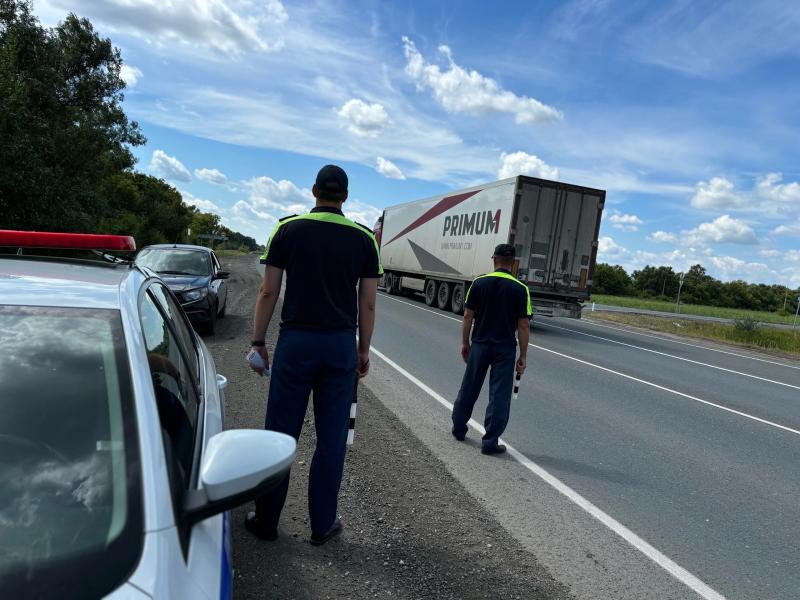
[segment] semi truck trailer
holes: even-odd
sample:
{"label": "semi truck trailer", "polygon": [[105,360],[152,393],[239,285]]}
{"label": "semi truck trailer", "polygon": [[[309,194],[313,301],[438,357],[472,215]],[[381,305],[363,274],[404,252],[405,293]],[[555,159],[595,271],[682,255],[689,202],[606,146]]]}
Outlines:
{"label": "semi truck trailer", "polygon": [[381,284],[389,294],[422,293],[427,305],[462,314],[467,290],[475,277],[493,270],[492,255],[496,245],[508,242],[517,250],[512,274],[530,288],[534,315],[580,318],[583,302],[589,298],[598,245],[599,228],[606,194],[603,190],[525,176],[518,176],[491,183],[385,208],[375,227],[385,273]]}

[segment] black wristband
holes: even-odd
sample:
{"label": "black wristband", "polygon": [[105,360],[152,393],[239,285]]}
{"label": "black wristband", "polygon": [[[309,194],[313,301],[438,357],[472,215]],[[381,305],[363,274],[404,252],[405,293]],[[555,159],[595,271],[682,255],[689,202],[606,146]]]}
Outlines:
{"label": "black wristband", "polygon": [[253,340],[255,341],[251,341],[251,346],[254,347],[265,347],[266,344],[264,340]]}

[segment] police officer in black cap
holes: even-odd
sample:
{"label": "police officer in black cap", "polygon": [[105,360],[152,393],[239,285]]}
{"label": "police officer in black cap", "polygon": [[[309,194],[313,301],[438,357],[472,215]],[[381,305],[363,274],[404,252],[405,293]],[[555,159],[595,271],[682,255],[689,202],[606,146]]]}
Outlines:
{"label": "police officer in black cap", "polygon": [[[463,322],[461,355],[467,365],[458,396],[454,404],[452,416],[453,423],[452,434],[459,442],[464,440],[475,403],[480,393],[487,371],[491,366],[490,381],[490,395],[484,423],[486,432],[482,441],[482,453],[489,455],[503,453],[507,448],[498,442],[508,422],[515,367],[520,376],[525,370],[530,328],[531,307],[530,294],[527,285],[516,279],[511,272],[515,256],[514,246],[502,243],[495,248],[493,259],[495,271],[475,279],[466,296]],[[519,359],[516,358],[517,336],[520,350]]]}
{"label": "police officer in black cap", "polygon": [[[280,292],[284,271],[287,276],[281,319],[280,335],[276,346],[267,406],[266,429],[281,432],[299,439],[310,394],[313,390],[316,447],[310,469],[308,495],[312,544],[323,544],[341,531],[342,526],[337,516],[338,494],[342,478],[351,408],[357,378],[365,377],[369,369],[369,350],[374,325],[377,282],[382,272],[377,244],[371,230],[346,218],[341,207],[348,196],[348,177],[342,169],[334,165],[325,165],[319,172],[312,190],[317,203],[310,213],[281,219],[272,232],[265,254],[266,267],[255,309],[252,349],[269,365],[264,338]],[[288,478],[281,486],[256,501],[256,511],[247,516],[245,523],[247,529],[262,539],[273,540],[278,536],[278,522],[288,491]]]}

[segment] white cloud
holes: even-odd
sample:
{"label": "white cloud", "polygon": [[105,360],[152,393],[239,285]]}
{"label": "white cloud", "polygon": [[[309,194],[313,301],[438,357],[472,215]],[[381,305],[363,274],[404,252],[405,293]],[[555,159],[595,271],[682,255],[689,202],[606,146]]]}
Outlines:
{"label": "white cloud", "polygon": [[438,48],[448,61],[448,67],[443,71],[438,65],[427,63],[415,45],[409,38],[404,36],[403,41],[406,60],[406,73],[416,82],[418,89],[430,88],[438,102],[449,112],[462,113],[477,115],[492,112],[509,113],[515,115],[515,121],[519,124],[557,121],[563,117],[558,110],[535,99],[518,95],[503,89],[496,81],[473,70],[468,71],[454,62],[449,48],[443,45]]}
{"label": "white cloud", "polygon": [[698,182],[695,193],[691,200],[691,205],[696,208],[701,209],[725,209],[742,207],[744,203],[744,199],[734,191],[734,187],[733,183],[726,179],[721,177],[715,177],[707,182]]}
{"label": "white cloud", "polygon": [[764,263],[754,262],[750,262],[730,256],[708,256],[705,264],[721,278],[724,280],[742,279],[755,282],[760,282],[772,270]]}
{"label": "white cloud", "polygon": [[197,178],[203,181],[220,185],[226,185],[228,182],[228,178],[221,172],[217,169],[201,168],[203,169],[195,169],[194,173]]}
{"label": "white cloud", "polygon": [[49,0],[49,4],[78,13],[122,31],[129,32],[151,42],[166,44],[174,41],[196,47],[207,47],[226,55],[238,55],[247,51],[270,52],[283,48],[284,42],[276,30],[287,21],[288,15],[280,0],[267,0],[263,2],[251,2],[247,0],[199,0],[177,1],[148,0]]}
{"label": "white cloud", "polygon": [[265,175],[241,182],[240,187],[248,191],[248,199],[238,201],[233,208],[234,215],[243,219],[256,219],[266,222],[272,222],[285,216],[306,212],[314,203],[313,195],[309,189],[299,187],[289,180],[283,180],[277,181]]}
{"label": "white cloud", "polygon": [[467,143],[440,122],[417,112],[415,108],[396,93],[387,101],[388,112],[392,115],[392,134],[374,137],[342,135],[340,122],[336,112],[329,109],[329,104],[315,104],[313,111],[303,105],[285,103],[275,95],[249,92],[245,95],[226,93],[205,87],[182,89],[180,100],[172,100],[167,113],[153,105],[145,102],[136,108],[142,120],[197,136],[236,145],[260,148],[272,148],[344,162],[351,161],[374,167],[376,156],[389,156],[404,163],[404,174],[409,177],[445,182],[461,188],[464,179],[479,177],[482,182],[492,177],[497,167],[493,148]]}
{"label": "white cloud", "polygon": [[757,253],[761,256],[767,258],[775,258],[780,257],[782,253],[778,250],[774,249],[762,249]]}
{"label": "white cloud", "polygon": [[190,173],[186,167],[176,158],[168,155],[161,149],[156,149],[153,153],[149,166],[149,170],[154,174],[159,177],[170,180],[189,182],[192,178]]}
{"label": "white cloud", "polygon": [[612,224],[613,227],[625,231],[633,232],[638,231],[638,227],[644,223],[637,215],[616,213],[609,216],[609,220]]}
{"label": "white cloud", "polygon": [[347,128],[350,132],[363,137],[375,137],[390,124],[390,119],[385,109],[381,104],[377,103],[368,104],[361,100],[353,98],[347,101],[338,111],[338,115],[341,121]]}
{"label": "white cloud", "polygon": [[500,157],[501,165],[498,174],[498,179],[503,179],[520,175],[526,175],[545,179],[558,180],[559,173],[558,169],[548,165],[542,160],[536,156],[520,151],[510,153],[502,153]]}
{"label": "white cloud", "polygon": [[389,160],[379,156],[376,161],[376,170],[381,174],[388,178],[392,179],[405,180],[406,178],[398,166]]}
{"label": "white cloud", "polygon": [[[781,259],[787,262],[792,263],[798,267],[800,267],[800,250],[794,249],[785,252],[781,254]],[[796,269],[794,274],[795,280],[800,281],[800,269]]]}
{"label": "white cloud", "polygon": [[686,243],[693,244],[722,243],[747,244],[754,244],[758,243],[754,230],[748,225],[740,220],[732,218],[728,215],[722,215],[712,222],[702,223],[694,229],[683,231],[682,235]]}
{"label": "white cloud", "polygon": [[770,173],[756,181],[756,190],[760,197],[767,200],[781,202],[791,202],[800,203],[800,183],[796,182],[786,183],[782,183],[782,173]]}
{"label": "white cloud", "polygon": [[365,225],[371,229],[377,220],[382,215],[383,210],[366,203],[361,202],[348,199],[343,205],[343,211],[348,218],[358,223]]}
{"label": "white cloud", "polygon": [[196,207],[203,212],[209,212],[218,214],[222,214],[222,209],[212,201],[198,198],[189,192],[183,190],[179,190],[185,204]]}
{"label": "white cloud", "polygon": [[675,243],[679,240],[675,234],[659,230],[654,232],[646,238],[650,241],[661,243]]}
{"label": "white cloud", "polygon": [[630,253],[626,248],[618,244],[610,236],[604,236],[599,239],[598,244],[598,262],[609,262],[622,260],[627,258]]}
{"label": "white cloud", "polygon": [[683,248],[662,255],[660,261],[655,264],[665,264],[673,267],[676,272],[686,272],[692,265],[700,264],[707,268],[709,274],[723,281],[729,281],[738,279],[753,282],[774,282],[778,283],[787,281],[777,270],[762,262],[748,261],[737,257],[725,255],[719,255],[706,249]]}
{"label": "white cloud", "polygon": [[[245,222],[250,223],[254,220],[261,221],[267,223],[275,223],[278,219],[270,213],[263,210],[257,210],[250,204],[244,201],[240,200],[233,207],[233,211],[234,215]],[[261,239],[265,239],[269,235],[267,232],[264,236],[260,236]]]}
{"label": "white cloud", "polygon": [[800,220],[789,224],[781,225],[774,229],[773,233],[776,235],[800,235]]}
{"label": "white cloud", "polygon": [[[247,232],[260,242],[265,242],[270,232],[269,227],[285,216],[306,213],[314,204],[314,198],[309,189],[299,187],[289,180],[277,181],[269,177],[263,176],[241,182],[238,186],[249,191],[249,199],[237,201],[232,208],[233,221],[241,231]],[[371,228],[383,211],[375,206],[349,198],[343,205],[343,211],[348,218]]]}
{"label": "white cloud", "polygon": [[128,88],[132,88],[136,86],[138,82],[143,76],[142,71],[138,68],[127,64],[123,64],[120,70],[120,76]]}

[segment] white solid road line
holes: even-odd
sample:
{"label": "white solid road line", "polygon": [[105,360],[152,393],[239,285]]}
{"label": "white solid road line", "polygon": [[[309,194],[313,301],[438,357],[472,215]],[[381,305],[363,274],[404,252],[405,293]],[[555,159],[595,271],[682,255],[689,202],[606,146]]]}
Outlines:
{"label": "white solid road line", "polygon": [[[680,396],[687,399],[731,413],[793,434],[800,435],[800,430],[795,429],[746,413],[663,386],[605,367],[534,344],[529,344],[529,346],[600,370],[673,394]],[[425,308],[420,307],[408,302],[386,296],[390,299],[420,310],[448,319],[460,322],[460,319]]]}
{"label": "white solid road line", "polygon": [[746,413],[709,401],[645,380],[599,365],[546,348],[537,345],[529,344],[531,346],[540,350],[605,371],[630,380],[664,391],[737,415],[752,420],[793,434],[800,435],[800,430],[795,429]]}
{"label": "white solid road line", "polygon": [[771,383],[778,385],[800,390],[800,386],[786,383],[718,366],[663,352],[658,351],[611,339],[553,324],[537,322],[541,326],[548,327],[570,332],[612,343],[663,356],[726,372]]}
{"label": "white solid road line", "polygon": [[[600,327],[612,330],[655,339],[666,342],[678,344],[733,356],[741,358],[775,365],[793,369],[800,370],[800,366],[754,356],[720,349],[704,345],[687,342],[661,336],[645,333],[629,329],[612,326],[589,319],[581,319],[581,323],[587,323],[593,326]],[[537,319],[534,324],[547,324]]]}
{"label": "white solid road line", "polygon": [[[619,522],[596,506],[577,492],[510,445],[507,441],[500,439],[506,445],[508,454],[520,464],[619,536],[671,575],[702,597],[709,600],[725,600],[723,596]],[[427,385],[372,346],[372,352],[448,410],[452,411],[453,405]],[[468,424],[481,435],[485,434],[485,429],[472,418]]]}

